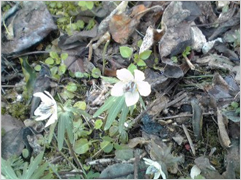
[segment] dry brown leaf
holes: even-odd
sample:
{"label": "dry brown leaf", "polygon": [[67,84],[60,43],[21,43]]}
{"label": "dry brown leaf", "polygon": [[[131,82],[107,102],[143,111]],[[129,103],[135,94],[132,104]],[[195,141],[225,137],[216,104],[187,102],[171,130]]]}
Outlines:
{"label": "dry brown leaf", "polygon": [[131,139],[128,144],[128,147],[133,148],[137,146],[138,144],[142,144],[140,145],[148,143],[149,141],[142,137],[137,137],[132,139]]}
{"label": "dry brown leaf", "polygon": [[134,32],[135,28],[139,23],[140,18],[147,12],[146,10],[147,8],[143,5],[139,5],[134,7],[132,12],[131,15],[127,15],[123,13],[121,14],[114,15],[111,20],[109,24],[109,30],[112,36],[112,37],[117,43],[124,44],[126,43],[130,35]]}
{"label": "dry brown leaf", "polygon": [[222,145],[226,147],[230,147],[231,142],[226,129],[223,121],[223,119],[224,121],[223,116],[220,110],[217,107],[217,118],[219,130],[219,134],[221,142],[220,141],[221,145]]}

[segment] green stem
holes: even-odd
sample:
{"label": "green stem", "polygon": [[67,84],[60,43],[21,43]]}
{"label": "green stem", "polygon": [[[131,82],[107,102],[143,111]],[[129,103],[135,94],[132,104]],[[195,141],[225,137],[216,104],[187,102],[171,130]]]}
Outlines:
{"label": "green stem", "polygon": [[[66,140],[65,138],[68,147],[69,147],[70,152],[72,156],[74,159],[74,160],[78,166],[80,170],[81,168],[82,170],[82,171],[86,178],[87,176],[87,175],[84,169],[82,164],[81,163],[78,159],[73,149],[69,139],[67,135],[66,136]],[[82,177],[83,179],[85,178],[83,177]]]}

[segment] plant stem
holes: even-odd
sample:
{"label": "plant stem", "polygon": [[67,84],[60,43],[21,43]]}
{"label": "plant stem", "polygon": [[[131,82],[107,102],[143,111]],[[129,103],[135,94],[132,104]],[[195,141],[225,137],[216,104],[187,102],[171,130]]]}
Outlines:
{"label": "plant stem", "polygon": [[[82,171],[86,178],[87,176],[82,164],[81,163],[78,159],[73,149],[69,139],[67,135],[66,134],[66,139],[65,139],[69,148],[71,154],[74,159],[74,160],[78,166],[80,170],[81,168],[82,170]],[[82,178],[84,178],[83,176]]]}

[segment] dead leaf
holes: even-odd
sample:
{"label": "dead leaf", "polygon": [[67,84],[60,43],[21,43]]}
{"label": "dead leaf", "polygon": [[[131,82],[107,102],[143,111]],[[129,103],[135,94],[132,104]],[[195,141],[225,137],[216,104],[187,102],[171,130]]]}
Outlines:
{"label": "dead leaf", "polygon": [[140,54],[145,51],[150,49],[152,45],[156,42],[157,42],[161,39],[165,32],[165,29],[155,29],[151,26],[150,25],[146,31],[146,34],[141,45],[139,53]]}
{"label": "dead leaf", "polygon": [[[125,13],[114,15],[111,19],[109,25],[109,30],[112,36],[112,37],[117,43],[124,44],[126,43],[129,37],[134,31],[136,27],[139,23],[140,19],[146,12],[145,10],[148,9],[143,5],[138,5],[133,8],[131,15],[123,14]],[[145,13],[142,13],[143,12]]]}
{"label": "dead leaf", "polygon": [[35,2],[29,1],[25,1],[27,2],[23,2],[23,8],[16,12],[16,16],[14,18],[13,25],[14,37],[11,41],[7,41],[3,42],[2,47],[2,53],[5,54],[17,53],[26,49],[39,42],[45,37],[52,31],[57,29],[57,27],[54,22],[52,17],[47,8],[47,7],[44,2],[39,1]]}
{"label": "dead leaf", "polygon": [[137,138],[130,139],[128,145],[128,147],[133,148],[140,144],[141,145],[145,144],[151,141],[144,139],[146,138],[140,137],[135,137]]}
{"label": "dead leaf", "polygon": [[219,135],[221,142],[220,141],[221,145],[222,145],[227,148],[228,147],[230,147],[231,142],[229,138],[228,134],[223,121],[224,121],[224,118],[220,110],[217,107],[217,118],[219,130]]}
{"label": "dead leaf", "polygon": [[181,145],[183,142],[184,138],[178,133],[176,133],[175,136],[172,137],[173,140],[179,145]]}

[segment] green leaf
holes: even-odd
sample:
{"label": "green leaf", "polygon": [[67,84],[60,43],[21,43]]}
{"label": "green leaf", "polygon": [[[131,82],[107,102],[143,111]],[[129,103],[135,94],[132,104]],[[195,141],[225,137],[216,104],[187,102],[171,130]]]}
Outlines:
{"label": "green leaf", "polygon": [[111,152],[113,148],[113,144],[109,141],[104,141],[100,143],[100,146],[102,150],[106,153],[107,153]]}
{"label": "green leaf", "polygon": [[96,20],[92,19],[90,20],[89,21],[89,22],[87,26],[86,25],[86,30],[88,30],[92,29],[95,25],[95,21]]}
{"label": "green leaf", "polygon": [[59,57],[57,53],[57,52],[52,51],[49,53],[51,58],[55,59],[59,59]]}
{"label": "green leaf", "polygon": [[93,68],[91,72],[92,77],[97,78],[99,78],[101,76],[101,72],[100,69],[96,68]]}
{"label": "green leaf", "polygon": [[86,1],[79,1],[78,4],[78,6],[83,7],[87,6],[86,5]]}
{"label": "green leaf", "polygon": [[88,140],[84,138],[83,138],[81,139],[80,139],[74,143],[74,148],[73,148],[76,153],[78,154],[82,154],[86,153],[89,149],[89,145],[90,141],[89,143]]}
{"label": "green leaf", "polygon": [[152,52],[151,50],[147,50],[143,52],[138,56],[142,59],[143,60],[144,60],[148,59]]}
{"label": "green leaf", "polygon": [[76,24],[79,29],[83,29],[85,24],[84,21],[80,20],[79,19],[76,23]]}
{"label": "green leaf", "polygon": [[94,2],[92,1],[86,1],[85,4],[86,2],[86,7],[91,10],[94,6]]}
{"label": "green leaf", "polygon": [[19,179],[16,175],[14,171],[9,162],[2,158],[1,159],[1,173],[8,179]]}
{"label": "green leaf", "polygon": [[58,8],[62,8],[62,3],[61,2],[57,2],[57,6]]}
{"label": "green leaf", "polygon": [[[42,176],[44,175],[45,170],[47,170],[48,164],[46,161],[44,164],[37,168],[37,171],[36,169],[34,173],[31,177],[31,179],[41,179],[39,178],[44,179]],[[51,175],[49,172],[48,175]]]}
{"label": "green leaf", "polygon": [[66,71],[67,68],[65,64],[61,64],[63,65],[60,65],[58,69],[58,73],[59,75],[63,75]]}
{"label": "green leaf", "polygon": [[69,82],[66,87],[67,90],[71,92],[75,92],[77,89],[77,85],[75,83],[71,82]]}
{"label": "green leaf", "polygon": [[121,56],[124,58],[130,58],[133,52],[133,49],[126,46],[120,46],[119,48]]}
{"label": "green leaf", "polygon": [[114,136],[116,135],[118,131],[118,127],[116,126],[111,126],[109,130],[109,136],[113,137]]}
{"label": "green leaf", "polygon": [[28,149],[23,149],[22,151],[22,155],[25,159],[26,158],[29,156],[29,152]]}
{"label": "green leaf", "polygon": [[118,114],[121,110],[122,109],[125,102],[125,97],[123,96],[119,97],[118,98],[113,105],[108,111],[108,115],[107,120],[105,125],[104,130],[108,130],[112,124],[113,120],[114,121]]}
{"label": "green leaf", "polygon": [[237,107],[238,109],[239,105],[238,103],[234,101],[234,102],[231,103],[231,106],[236,109]]}
{"label": "green leaf", "polygon": [[116,150],[115,153],[115,158],[122,160],[128,160],[134,157],[134,154],[133,149],[122,149],[120,150]]}
{"label": "green leaf", "polygon": [[90,76],[86,73],[78,72],[75,72],[75,77],[78,78],[84,78],[84,77],[88,78]]}
{"label": "green leaf", "polygon": [[39,65],[37,65],[34,67],[35,71],[40,71],[41,70],[41,66]]}
{"label": "green leaf", "polygon": [[50,71],[53,77],[58,71],[58,67],[57,66],[53,66],[50,70]]}
{"label": "green leaf", "polygon": [[124,129],[124,124],[127,118],[127,115],[129,111],[129,109],[126,105],[125,102],[122,109],[122,111],[119,122],[119,132],[120,134],[123,133]]}
{"label": "green leaf", "polygon": [[57,120],[55,123],[50,125],[50,127],[48,135],[48,143],[49,145],[52,141],[52,140],[54,133],[55,128],[57,124]]}
{"label": "green leaf", "polygon": [[54,59],[49,57],[49,59],[48,57],[45,61],[45,63],[50,65],[54,64]]}
{"label": "green leaf", "polygon": [[28,91],[27,90],[28,97],[32,96],[32,92],[33,92],[34,85],[36,78],[36,74],[34,69],[29,65],[28,61],[28,57],[26,55],[25,57],[19,58],[21,63],[22,69],[24,76],[26,84],[26,87]]}
{"label": "green leaf", "polygon": [[137,66],[132,63],[128,66],[127,70],[128,69],[132,74],[134,74],[134,70],[137,69]]}
{"label": "green leaf", "polygon": [[84,76],[84,74],[80,72],[75,72],[76,79],[77,78],[83,78]]}
{"label": "green leaf", "polygon": [[112,106],[113,106],[113,104],[117,99],[117,97],[111,96],[110,96],[100,108],[94,113],[93,118],[95,118],[101,114]]}
{"label": "green leaf", "polygon": [[41,152],[39,155],[34,158],[32,157],[29,165],[28,168],[24,169],[23,173],[20,179],[30,179],[33,174],[37,169],[39,165],[42,160],[44,152]]}
{"label": "green leaf", "polygon": [[146,66],[146,63],[141,59],[139,59],[137,63],[138,66]]}
{"label": "green leaf", "polygon": [[66,112],[63,113],[61,113],[58,120],[58,132],[57,136],[58,142],[58,149],[61,151],[63,147],[64,138],[65,132],[66,123],[65,122],[69,120],[66,118]]}
{"label": "green leaf", "polygon": [[178,61],[176,56],[172,56],[171,59],[174,63],[177,63]]}
{"label": "green leaf", "polygon": [[73,126],[73,124],[74,114],[72,112],[68,112],[69,116],[68,114],[68,118],[66,122],[65,121],[66,127],[65,126],[67,133],[67,134],[71,144],[74,142]]}
{"label": "green leaf", "polygon": [[73,107],[77,107],[78,109],[85,110],[86,108],[86,102],[84,101],[79,101],[75,103]]}
{"label": "green leaf", "polygon": [[141,39],[137,42],[137,46],[140,48],[142,44],[143,40]]}
{"label": "green leaf", "polygon": [[120,135],[120,142],[124,144],[128,142],[128,135],[126,131],[123,131]]}
{"label": "green leaf", "polygon": [[100,76],[104,81],[109,83],[112,84],[117,83],[119,80],[117,78],[111,77]]}
{"label": "green leaf", "polygon": [[103,124],[103,121],[101,119],[97,119],[94,124],[94,129],[100,129]]}

